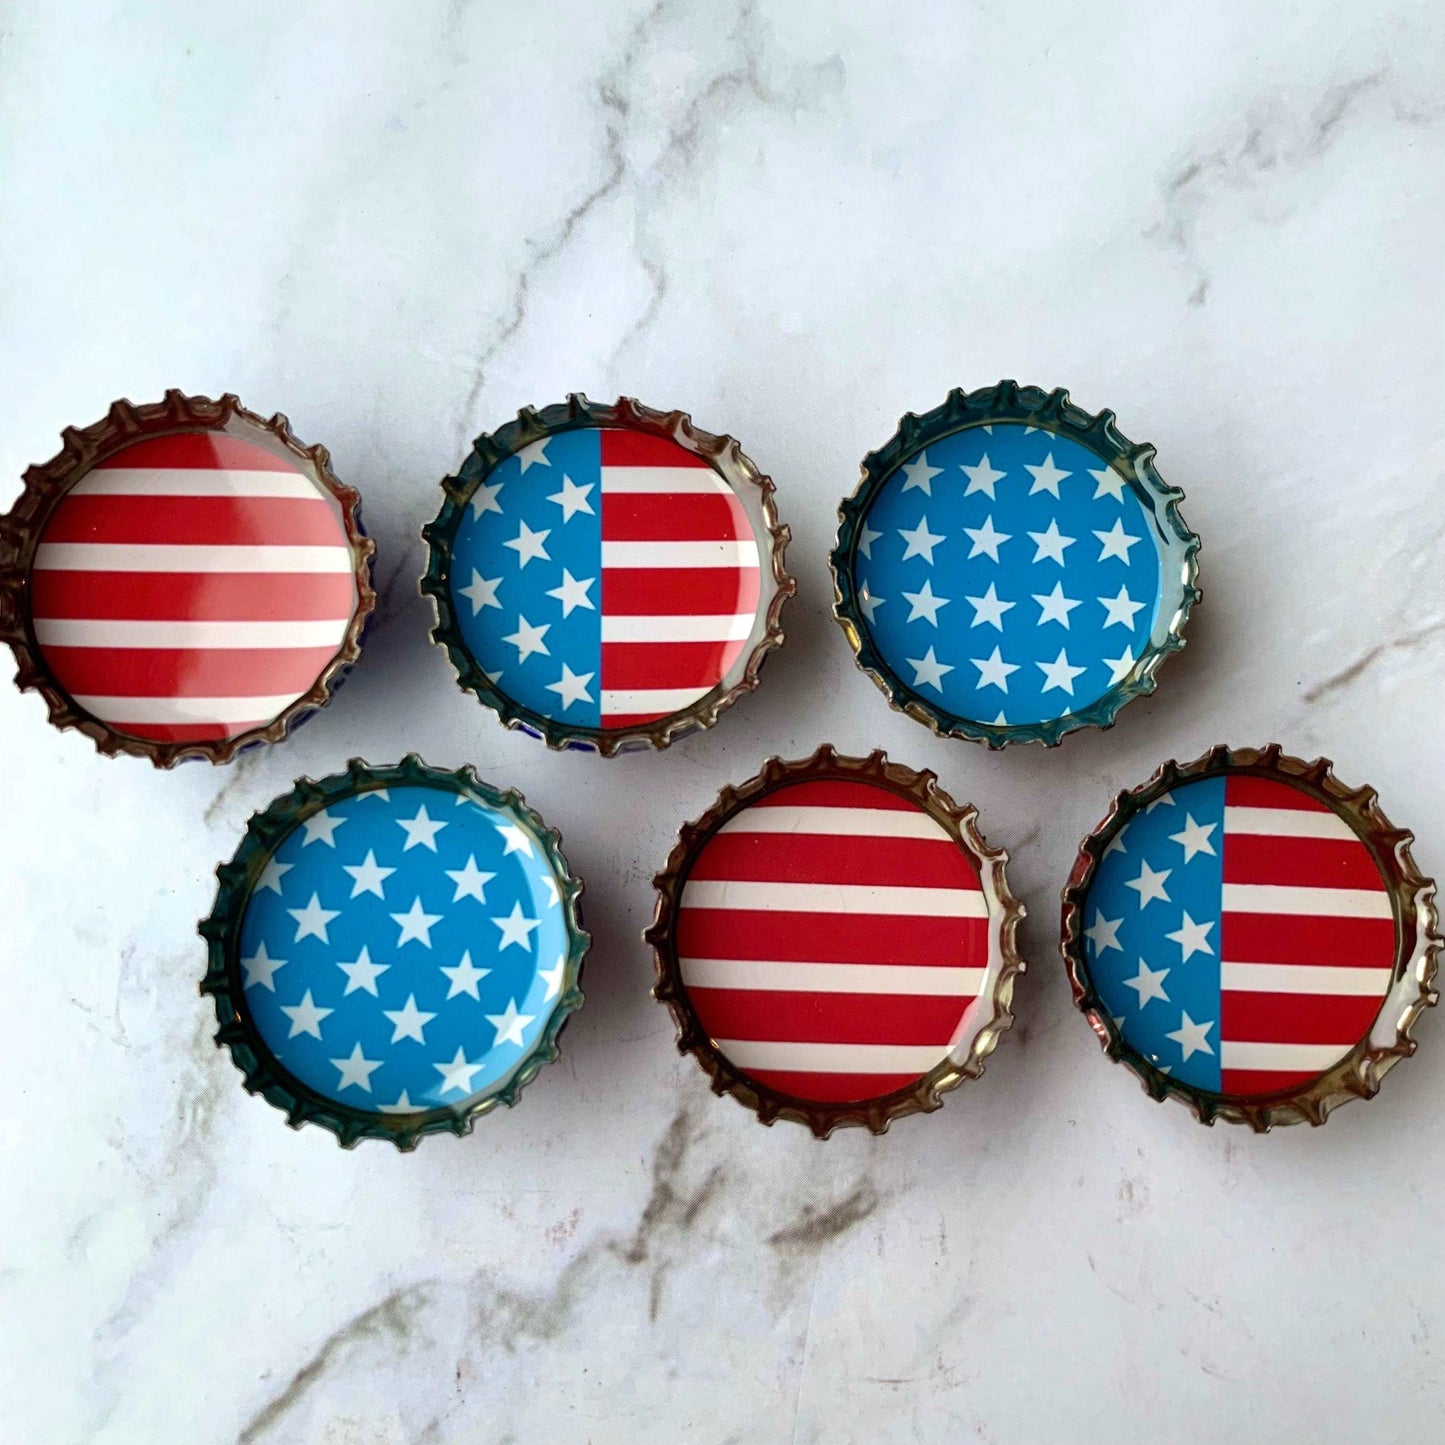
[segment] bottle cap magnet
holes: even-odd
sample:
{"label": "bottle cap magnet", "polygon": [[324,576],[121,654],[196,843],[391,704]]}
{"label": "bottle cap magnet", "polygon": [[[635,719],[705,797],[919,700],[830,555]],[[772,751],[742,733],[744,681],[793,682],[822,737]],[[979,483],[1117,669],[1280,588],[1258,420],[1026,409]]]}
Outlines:
{"label": "bottle cap magnet", "polygon": [[1264,1130],[1278,1123],[1321,1123],[1339,1102],[1374,1095],[1385,1072],[1415,1049],[1409,1030],[1425,1006],[1432,1004],[1439,940],[1433,882],[1420,876],[1410,855],[1411,835],[1389,823],[1370,788],[1349,789],[1337,780],[1327,760],[1304,763],[1272,746],[1263,750],[1216,748],[1186,767],[1169,762],[1145,785],[1120,795],[1102,825],[1084,842],[1064,893],[1062,947],[1077,1000],[1110,1056],[1134,1068],[1152,1097],[1178,1096],[1207,1124],[1221,1118]]}
{"label": "bottle cap magnet", "polygon": [[1109,727],[1126,701],[1154,690],[1157,666],[1183,643],[1182,630],[1195,600],[1199,541],[1179,516],[1180,491],[1165,484],[1154,467],[1154,447],[1127,442],[1107,410],[1094,417],[1071,403],[1063,389],[1051,393],[1005,381],[990,389],[952,392],[943,406],[921,416],[908,414],[889,443],[863,460],[861,484],[843,504],[834,554],[835,610],[862,667],[896,707],[942,735],[970,738],[996,748],[1028,740],[1053,745],[1077,727]]}
{"label": "bottle cap magnet", "polygon": [[369,569],[375,545],[361,531],[358,492],[337,482],[325,448],[298,444],[284,416],[262,419],[228,394],[215,401],[170,390],[160,404],[138,406],[119,400],[96,425],[64,432],[62,452],[26,473],[24,493],[0,523],[0,635],[17,655],[17,685],[44,695],[54,725],[84,731],[103,753],[138,755],[166,768],[187,757],[225,762],[252,743],[281,741],[293,726],[325,703],[359,654],[364,623],[375,604]]}
{"label": "bottle cap magnet", "polygon": [[1015,978],[1023,969],[1014,940],[1024,909],[1008,890],[1003,850],[989,848],[978,831],[975,808],[959,806],[939,788],[934,775],[890,763],[881,751],[856,760],[824,747],[803,762],[769,761],[758,776],[738,787],[726,787],[703,817],[686,825],[655,885],[659,895],[654,923],[647,932],[659,973],[654,995],[668,1004],[678,1027],[678,1049],[694,1054],[718,1093],[729,1092],[769,1124],[779,1117],[806,1124],[819,1138],[852,1123],[882,1134],[894,1118],[939,1107],[941,1093],[978,1074],[1012,1018],[1010,1007]]}
{"label": "bottle cap magnet", "polygon": [[463,687],[472,691],[507,723],[541,737],[553,748],[574,747],[610,754],[639,747],[664,747],[677,736],[713,724],[722,710],[756,685],[763,661],[783,640],[778,614],[796,587],[782,564],[789,533],[778,521],[772,486],[731,438],[701,433],[682,412],[658,413],[626,397],[609,407],[574,394],[566,403],[520,413],[517,420],[479,438],[457,476],[445,480],[442,510],[423,532],[431,552],[422,588],[437,607],[436,641],[446,647]]}
{"label": "bottle cap magnet", "polygon": [[354,759],[345,773],[315,782],[306,779],[251,820],[235,857],[219,868],[216,907],[199,928],[210,949],[202,991],[214,997],[221,1044],[227,1045],[249,1091],[260,1092],[296,1126],[309,1121],[332,1130],[347,1147],[364,1137],[388,1139],[405,1150],[431,1132],[467,1133],[476,1117],[516,1098],[543,1065],[557,1058],[557,1039],[568,1016],[581,1006],[580,969],[589,941],[577,906],[582,884],[569,873],[558,838],[514,791],[497,791],[468,768],[451,773],[429,768],[413,755],[394,766],[374,768]]}

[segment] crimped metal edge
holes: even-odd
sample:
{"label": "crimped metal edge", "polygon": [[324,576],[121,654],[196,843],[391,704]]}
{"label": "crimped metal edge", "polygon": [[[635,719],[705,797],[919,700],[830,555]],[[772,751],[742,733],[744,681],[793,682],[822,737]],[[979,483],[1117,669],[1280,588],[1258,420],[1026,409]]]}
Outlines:
{"label": "crimped metal edge", "polygon": [[[1118,794],[1104,819],[1082,844],[1062,896],[1061,949],[1077,1007],[1085,1014],[1107,1056],[1130,1067],[1152,1099],[1178,1098],[1206,1125],[1221,1119],[1263,1132],[1278,1124],[1323,1124],[1334,1108],[1352,1098],[1373,1098],[1385,1073],[1417,1048],[1410,1031],[1425,1008],[1438,1002],[1435,981],[1440,947],[1434,881],[1421,876],[1409,851],[1414,834],[1394,826],[1378,806],[1376,790],[1368,786],[1350,789],[1335,776],[1328,758],[1307,762],[1283,753],[1278,743],[1260,749],[1217,746],[1192,763],[1165,762],[1145,784]],[[1394,978],[1369,1033],[1333,1067],[1296,1089],[1244,1099],[1197,1090],[1161,1072],[1125,1041],[1094,989],[1082,942],[1084,907],[1095,871],[1110,842],[1134,816],[1156,799],[1185,782],[1236,772],[1284,779],[1336,811],[1365,843],[1388,886],[1395,912],[1397,948]]]}
{"label": "crimped metal edge", "polygon": [[[203,758],[217,764],[229,762],[241,751],[257,744],[282,742],[296,723],[324,705],[360,653],[365,627],[377,600],[370,574],[376,545],[361,529],[359,492],[336,478],[325,446],[300,444],[281,412],[267,419],[244,408],[232,392],[213,400],[170,388],[161,403],[136,405],[125,399],[115,401],[103,419],[85,428],[67,427],[62,433],[63,449],[52,458],[25,471],[23,492],[9,513],[0,517],[0,640],[10,645],[17,661],[16,684],[22,691],[35,690],[45,698],[53,726],[84,732],[102,754],[146,757],[158,768],[169,768],[186,759]],[[229,739],[176,743],[145,740],[122,734],[82,710],[55,681],[33,632],[26,592],[36,545],[55,506],[98,461],[139,438],[189,430],[224,430],[235,421],[278,442],[307,467],[310,478],[338,501],[355,568],[357,604],[339,650],[308,691],[267,724]]]}
{"label": "crimped metal edge", "polygon": [[[1193,606],[1202,598],[1197,583],[1200,540],[1186,525],[1178,509],[1185,493],[1164,481],[1154,465],[1155,447],[1131,443],[1118,431],[1114,412],[1106,409],[1094,416],[1073,403],[1062,387],[1051,392],[1005,379],[993,387],[973,391],[953,390],[942,405],[922,415],[907,413],[900,420],[897,432],[882,448],[863,457],[857,489],[839,505],[839,530],[829,562],[834,584],[834,615],[847,636],[859,668],[874,681],[893,707],[944,737],[967,738],[997,750],[1012,743],[1037,742],[1052,747],[1078,728],[1112,728],[1120,710],[1131,699],[1154,692],[1161,663],[1184,646],[1183,629]],[[918,450],[962,430],[993,421],[1022,422],[1070,439],[1093,451],[1126,479],[1153,519],[1158,543],[1163,549],[1161,602],[1154,632],[1129,676],[1085,709],[1049,721],[1000,727],[952,715],[912,690],[893,674],[873,643],[859,609],[852,562],[858,533],[871,504],[901,463]]]}
{"label": "crimped metal edge", "polygon": [[[740,785],[725,785],[713,805],[696,820],[684,825],[662,871],[653,880],[658,895],[653,920],[642,937],[653,949],[657,980],[652,993],[669,1008],[676,1026],[678,1052],[691,1054],[709,1077],[714,1094],[730,1094],[768,1125],[780,1118],[803,1124],[819,1139],[826,1139],[836,1128],[858,1124],[881,1136],[895,1119],[941,1107],[941,1095],[984,1072],[984,1061],[1013,1023],[1012,1001],[1016,979],[1027,967],[1017,952],[1017,930],[1027,910],[1010,889],[1006,877],[1007,852],[988,845],[977,827],[977,808],[958,804],[938,785],[935,773],[890,762],[881,749],[862,759],[842,756],[825,743],[809,758],[792,761],[770,758],[756,776]],[[989,916],[992,1016],[976,1028],[961,1055],[958,1048],[913,1085],[876,1099],[838,1104],[804,1100],[772,1091],[750,1079],[714,1046],[695,1015],[680,973],[675,935],[679,902],[694,857],[731,817],[764,795],[792,782],[835,778],[876,784],[916,805],[950,833],[979,872]]]}
{"label": "crimped metal edge", "polygon": [[[428,567],[419,584],[422,595],[431,599],[436,617],[431,639],[447,651],[462,690],[471,691],[511,729],[520,729],[541,738],[549,748],[591,750],[607,757],[647,747],[661,749],[686,734],[713,726],[722,712],[757,686],[764,661],[785,639],[780,620],[782,607],[796,592],[797,583],[785,570],[784,555],[792,533],[777,517],[774,483],[745,455],[733,437],[707,433],[694,426],[688,413],[655,411],[626,396],[611,405],[593,402],[576,392],[563,403],[520,410],[516,419],[478,437],[458,473],[443,480],[444,499],[439,513],[421,532],[428,547]],[[474,490],[499,463],[541,438],[573,429],[616,426],[666,438],[707,461],[736,492],[758,491],[776,590],[767,609],[764,633],[750,654],[738,682],[726,690],[720,687],[681,711],[646,725],[617,729],[575,727],[520,706],[490,682],[465,645],[450,594],[450,556],[456,532]]]}
{"label": "crimped metal edge", "polygon": [[[570,1015],[582,1006],[581,968],[592,939],[582,926],[580,899],[584,883],[571,873],[561,850],[561,833],[548,827],[516,789],[499,790],[480,779],[469,764],[452,772],[428,767],[414,752],[395,765],[373,767],[357,757],[350,760],[345,772],[317,780],[298,778],[293,789],[250,818],[245,834],[232,860],[217,867],[218,890],[212,913],[197,926],[207,945],[207,967],[199,992],[212,997],[219,1026],[215,1043],[228,1048],[247,1090],[284,1112],[292,1129],[311,1123],[333,1132],[343,1147],[352,1149],[361,1138],[387,1139],[403,1152],[413,1150],[424,1135],[446,1131],[461,1136],[471,1132],[477,1119],[503,1104],[513,1106],[539,1070],[559,1057],[558,1039]],[[473,796],[510,814],[539,840],[558,880],[570,941],[563,990],[535,1047],[498,1092],[460,1105],[412,1115],[374,1114],[350,1110],[299,1081],[274,1059],[253,1023],[238,974],[240,929],[253,889],[268,859],[299,823],[319,809],[374,787],[420,785]]]}

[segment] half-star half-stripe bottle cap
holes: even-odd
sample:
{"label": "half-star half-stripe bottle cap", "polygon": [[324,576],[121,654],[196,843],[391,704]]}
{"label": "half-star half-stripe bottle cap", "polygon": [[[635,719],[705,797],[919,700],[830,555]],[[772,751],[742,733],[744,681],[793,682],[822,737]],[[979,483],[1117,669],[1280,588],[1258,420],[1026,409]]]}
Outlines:
{"label": "half-star half-stripe bottle cap", "polygon": [[62,452],[26,473],[24,493],[0,524],[0,635],[17,655],[17,685],[43,693],[54,725],[86,732],[103,752],[143,755],[162,767],[193,756],[224,763],[251,743],[280,741],[297,722],[325,703],[359,653],[363,626],[374,604],[369,568],[375,545],[361,531],[358,492],[337,482],[325,448],[298,444],[282,415],[263,420],[228,394],[216,401],[172,391],[157,405],[116,402],[99,424],[65,432]]}
{"label": "half-star half-stripe bottle cap", "polygon": [[451,773],[426,767],[414,754],[395,766],[375,768],[353,759],[345,773],[314,782],[305,779],[251,820],[235,858],[220,867],[216,907],[199,928],[210,949],[201,992],[213,995],[220,1032],[249,1089],[285,1111],[293,1127],[309,1121],[331,1129],[348,1148],[362,1137],[386,1138],[405,1150],[432,1132],[467,1133],[476,1117],[503,1103],[511,1105],[540,1068],[557,1057],[557,1039],[568,1016],[581,1006],[580,969],[589,941],[579,919],[580,882],[568,871],[559,839],[514,790],[498,791],[467,768]]}
{"label": "half-star half-stripe bottle cap", "polygon": [[964,737],[996,747],[1030,740],[1052,745],[1077,727],[1110,727],[1124,702],[1153,690],[1160,661],[1183,645],[1182,630],[1195,600],[1199,541],[1179,516],[1180,491],[1165,484],[1154,467],[1154,447],[1127,442],[1107,410],[1094,417],[1071,403],[1063,389],[1049,393],[1007,381],[969,394],[956,389],[942,406],[921,416],[908,414],[884,448],[864,458],[860,486],[840,507],[840,527],[834,552],[835,610],[862,667],[896,707],[942,735]]}
{"label": "half-star half-stripe bottle cap", "polygon": [[574,394],[566,403],[520,413],[516,421],[478,439],[458,475],[445,480],[442,510],[423,531],[431,552],[422,587],[438,611],[434,639],[446,647],[463,687],[473,691],[511,727],[520,727],[556,747],[577,747],[609,754],[642,746],[664,747],[676,736],[711,724],[739,696],[755,687],[766,655],[781,644],[780,607],[796,588],[782,563],[789,531],[778,522],[772,486],[731,438],[699,432],[682,412],[659,413],[626,398],[608,407]]}
{"label": "half-star half-stripe bottle cap", "polygon": [[938,787],[934,775],[890,763],[881,751],[857,760],[824,747],[806,761],[770,760],[756,778],[726,789],[698,822],[687,824],[655,885],[659,894],[655,921],[647,933],[659,973],[654,995],[668,1004],[677,1024],[679,1050],[693,1053],[720,1092],[730,1092],[768,1123],[780,1117],[805,1123],[821,1138],[842,1124],[861,1124],[880,1134],[894,1117],[938,1107],[941,1093],[978,1074],[1009,1024],[1014,978],[1023,970],[1014,939],[1023,909],[1007,888],[1004,851],[989,848],[978,831],[975,808],[958,806]]}
{"label": "half-star half-stripe bottle cap", "polygon": [[1216,748],[1189,766],[1166,763],[1147,784],[1119,796],[1105,821],[1084,842],[1064,894],[1062,947],[1077,1000],[1110,1055],[1135,1069],[1153,1098],[1180,1097],[1208,1124],[1220,1117],[1264,1130],[1277,1123],[1322,1123],[1335,1104],[1376,1093],[1382,1074],[1415,1049],[1409,1030],[1424,1007],[1433,1003],[1439,937],[1433,883],[1419,875],[1410,853],[1411,835],[1388,822],[1371,788],[1348,789],[1337,780],[1327,759],[1305,764],[1272,746],[1264,750]]}

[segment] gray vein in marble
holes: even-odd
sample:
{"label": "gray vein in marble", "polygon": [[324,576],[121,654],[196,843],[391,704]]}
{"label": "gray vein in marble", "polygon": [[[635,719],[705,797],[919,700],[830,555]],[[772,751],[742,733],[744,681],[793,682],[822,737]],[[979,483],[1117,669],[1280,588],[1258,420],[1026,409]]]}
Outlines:
{"label": "gray vein in marble", "polygon": [[1352,684],[1385,658],[1398,653],[1410,653],[1426,642],[1445,631],[1445,619],[1435,619],[1408,632],[1367,649],[1342,668],[1308,689],[1302,696],[1305,704],[1313,704]]}

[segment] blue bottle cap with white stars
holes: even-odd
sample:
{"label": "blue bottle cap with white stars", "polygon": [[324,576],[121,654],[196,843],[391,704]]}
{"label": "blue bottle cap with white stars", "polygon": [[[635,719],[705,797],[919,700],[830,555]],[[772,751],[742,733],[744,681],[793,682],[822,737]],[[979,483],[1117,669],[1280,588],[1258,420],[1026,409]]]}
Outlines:
{"label": "blue bottle cap with white stars", "polygon": [[666,746],[675,738],[715,723],[721,711],[757,685],[762,663],[783,641],[779,612],[796,585],[782,564],[790,532],[778,522],[773,486],[731,438],[700,432],[682,412],[659,413],[625,397],[609,407],[573,394],[566,403],[532,411],[478,439],[457,476],[445,479],[442,509],[422,533],[431,550],[421,591],[432,598],[438,615],[432,638],[447,649],[461,685],[497,712],[505,724],[541,738],[550,746],[603,753]]}
{"label": "blue bottle cap with white stars", "polygon": [[219,867],[216,906],[198,928],[210,947],[202,993],[213,995],[220,1031],[248,1087],[285,1111],[293,1127],[311,1121],[332,1130],[347,1148],[363,1137],[384,1138],[407,1150],[431,1132],[467,1133],[476,1117],[516,1098],[543,1065],[557,1058],[557,1038],[568,1016],[581,1006],[580,969],[590,938],[581,928],[578,900],[583,885],[568,872],[559,839],[514,790],[498,791],[466,767],[454,773],[431,769],[413,754],[395,766],[375,768],[353,759],[346,772],[314,782],[306,778],[252,819],[233,859]]}
{"label": "blue bottle cap with white stars", "polygon": [[995,748],[1028,740],[1053,745],[1077,727],[1110,727],[1124,702],[1153,690],[1159,662],[1183,645],[1182,629],[1195,600],[1199,541],[1179,516],[1180,491],[1166,484],[1153,466],[1154,448],[1126,441],[1108,410],[1094,417],[1071,403],[1067,394],[1007,382],[969,393],[957,389],[931,413],[904,416],[894,438],[864,459],[859,487],[841,506],[838,539],[832,558],[836,613],[864,669],[899,709],[943,735],[971,738]]}

